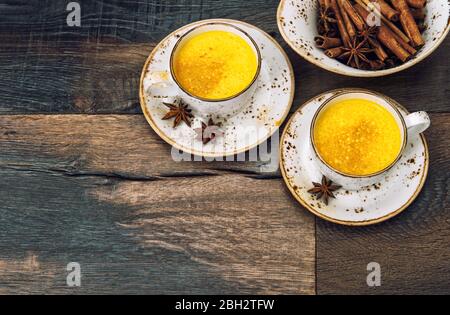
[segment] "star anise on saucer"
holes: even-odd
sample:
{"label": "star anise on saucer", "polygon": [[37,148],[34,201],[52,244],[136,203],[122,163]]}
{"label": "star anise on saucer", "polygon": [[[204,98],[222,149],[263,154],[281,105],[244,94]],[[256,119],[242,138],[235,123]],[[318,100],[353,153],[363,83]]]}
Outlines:
{"label": "star anise on saucer", "polygon": [[180,101],[180,103],[178,104],[174,104],[163,102],[163,104],[169,108],[169,112],[166,113],[162,119],[165,120],[169,119],[174,118],[173,128],[176,128],[182,121],[186,123],[190,128],[191,126],[191,120],[194,116],[191,112],[192,110],[188,108],[188,105]]}
{"label": "star anise on saucer", "polygon": [[346,59],[347,61],[347,65],[355,65],[359,69],[363,68],[362,67],[361,61],[367,64],[371,63],[366,56],[366,54],[373,52],[373,49],[365,47],[366,40],[361,41],[359,42],[356,37],[355,37],[350,44],[349,47],[342,47],[343,51],[339,58]]}
{"label": "star anise on saucer", "polygon": [[320,6],[319,11],[318,24],[319,28],[319,32],[322,34],[329,35],[330,31],[334,30],[333,29],[333,25],[337,23],[334,12],[330,7]]}
{"label": "star anise on saucer", "polygon": [[201,127],[199,128],[195,128],[194,130],[197,134],[197,135],[196,139],[201,141],[205,145],[214,139],[221,133],[218,126],[213,122],[212,118],[211,117],[208,121],[208,125],[203,122],[201,123]]}
{"label": "star anise on saucer", "polygon": [[321,183],[319,183],[313,182],[314,187],[308,190],[308,193],[312,194],[316,196],[318,200],[322,198],[326,206],[327,204],[328,206],[328,201],[329,197],[334,198],[336,197],[334,196],[333,192],[341,188],[341,186],[333,184],[333,182],[325,177],[323,175]]}

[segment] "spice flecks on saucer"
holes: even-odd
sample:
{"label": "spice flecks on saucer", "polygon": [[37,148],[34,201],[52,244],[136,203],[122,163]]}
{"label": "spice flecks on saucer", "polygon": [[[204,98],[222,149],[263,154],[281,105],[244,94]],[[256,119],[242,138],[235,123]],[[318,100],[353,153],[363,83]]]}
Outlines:
{"label": "spice flecks on saucer", "polygon": [[175,103],[169,103],[163,102],[163,104],[169,108],[169,112],[166,113],[162,119],[165,120],[169,119],[174,118],[173,128],[176,128],[182,121],[186,123],[190,128],[191,124],[191,119],[195,117],[194,116],[191,112],[192,110],[188,108],[188,105],[180,101],[179,104]]}
{"label": "spice flecks on saucer", "polygon": [[336,198],[333,192],[340,189],[342,187],[339,185],[335,185],[332,181],[328,179],[324,176],[322,176],[322,180],[321,183],[319,183],[313,182],[314,187],[308,190],[308,193],[315,195],[316,195],[317,199],[323,199],[325,205],[328,205],[328,201],[329,197],[334,198]]}
{"label": "spice flecks on saucer", "polygon": [[355,208],[354,211],[357,215],[358,214],[364,212],[364,208],[362,207],[358,207],[360,208]]}

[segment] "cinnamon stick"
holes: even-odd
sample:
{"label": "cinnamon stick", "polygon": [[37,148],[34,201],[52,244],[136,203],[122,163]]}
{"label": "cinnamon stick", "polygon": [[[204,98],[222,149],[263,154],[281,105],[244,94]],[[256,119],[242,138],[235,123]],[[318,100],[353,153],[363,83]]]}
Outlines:
{"label": "cinnamon stick", "polygon": [[351,39],[353,39],[356,35],[355,27],[354,27],[350,18],[343,6],[342,1],[343,0],[337,0],[338,6],[340,11],[343,18],[344,24]]}
{"label": "cinnamon stick", "polygon": [[365,22],[364,21],[359,15],[353,7],[349,0],[340,0],[339,4],[340,3],[350,18],[355,26],[359,31],[363,30],[365,26]]}
{"label": "cinnamon stick", "polygon": [[387,3],[383,0],[370,0],[370,1],[379,5],[380,11],[386,18],[394,22],[398,21],[399,17],[399,12],[394,9]]}
{"label": "cinnamon stick", "polygon": [[[353,6],[349,1],[350,0],[340,0],[342,3],[342,5],[353,22],[356,27],[359,31],[363,31],[366,26],[365,22],[364,21],[360,15],[356,11]],[[377,40],[370,38],[369,41],[370,44],[374,50],[374,52],[377,56],[379,60],[383,61],[388,58],[388,55],[381,45]]]}
{"label": "cinnamon stick", "polygon": [[410,54],[414,55],[417,51],[417,50],[406,42],[395,33],[393,32],[389,29],[389,32],[390,30],[392,35],[402,47],[404,49],[410,53]]}
{"label": "cinnamon stick", "polygon": [[321,6],[325,8],[328,8],[330,5],[330,0],[318,0],[320,5]]}
{"label": "cinnamon stick", "polygon": [[350,38],[346,28],[344,24],[343,18],[341,14],[337,4],[337,0],[330,0],[330,6],[333,11],[334,11],[337,22],[338,27],[342,41],[345,47],[349,47],[350,45]]}
{"label": "cinnamon stick", "polygon": [[427,0],[407,0],[407,4],[411,7],[420,9],[425,7]]}
{"label": "cinnamon stick", "polygon": [[362,6],[362,7],[367,8],[373,11],[382,21],[383,22],[395,33],[406,42],[410,41],[409,37],[402,32],[398,27],[385,17],[383,16],[376,6],[374,6],[370,0],[356,0],[356,2]]}
{"label": "cinnamon stick", "polygon": [[423,46],[425,43],[423,39],[419,29],[416,22],[413,17],[406,1],[407,0],[391,0],[393,5],[400,13],[400,21],[407,35],[412,42],[413,46],[418,47]]}
{"label": "cinnamon stick", "polygon": [[[409,45],[410,39],[402,32],[391,22],[385,18],[381,15],[382,23],[382,25],[385,25],[390,33],[402,47],[404,49],[411,54],[415,54],[417,52],[416,51],[413,47]],[[357,3],[367,11],[369,11],[373,9],[377,9],[371,4],[369,0],[355,0]],[[369,4],[369,7],[365,7],[365,3]],[[373,12],[376,13],[378,12]]]}
{"label": "cinnamon stick", "polygon": [[327,49],[337,47],[342,45],[342,43],[341,39],[337,38],[333,38],[324,36],[316,36],[314,39],[317,47],[324,49]]}
{"label": "cinnamon stick", "polygon": [[[409,39],[408,37],[396,28],[397,27],[388,21],[384,20],[383,19],[382,26],[384,22],[389,24],[385,25],[387,24],[384,25],[387,26],[387,30],[395,39],[402,47],[405,50],[412,55],[413,55],[417,52],[412,46],[408,44],[410,40]],[[355,1],[359,2],[362,0],[357,0]],[[362,5],[365,9],[368,9]],[[367,0],[362,1],[367,2]]]}
{"label": "cinnamon stick", "polygon": [[[378,40],[384,45],[393,53],[403,62],[407,61],[410,58],[411,54],[406,51],[399,43],[392,34],[393,34],[386,25],[380,25],[377,36]],[[361,17],[366,21],[370,13],[362,6],[359,4],[355,4],[354,7]]]}
{"label": "cinnamon stick", "polygon": [[380,61],[384,62],[388,57],[388,55],[381,45],[377,40],[370,38],[368,40],[370,44],[373,48],[375,53]]}
{"label": "cinnamon stick", "polygon": [[411,55],[411,54],[404,49],[400,44],[392,35],[388,30],[389,29],[385,26],[381,26],[380,29],[379,35],[377,37],[380,41],[381,42],[390,50],[403,62],[405,62],[410,59]]}
{"label": "cinnamon stick", "polygon": [[334,48],[326,49],[324,53],[329,57],[334,59],[340,56],[344,53],[344,51],[342,47],[336,47]]}

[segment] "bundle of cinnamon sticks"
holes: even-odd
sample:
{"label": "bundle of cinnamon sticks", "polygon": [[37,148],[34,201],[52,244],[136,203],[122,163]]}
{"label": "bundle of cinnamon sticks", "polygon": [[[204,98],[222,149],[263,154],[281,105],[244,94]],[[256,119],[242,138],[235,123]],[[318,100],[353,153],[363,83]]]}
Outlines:
{"label": "bundle of cinnamon sticks", "polygon": [[377,70],[394,67],[406,62],[413,57],[424,44],[422,33],[425,28],[424,24],[426,0],[319,0],[318,36],[314,38],[317,46],[325,50],[325,54],[355,68],[367,70]]}

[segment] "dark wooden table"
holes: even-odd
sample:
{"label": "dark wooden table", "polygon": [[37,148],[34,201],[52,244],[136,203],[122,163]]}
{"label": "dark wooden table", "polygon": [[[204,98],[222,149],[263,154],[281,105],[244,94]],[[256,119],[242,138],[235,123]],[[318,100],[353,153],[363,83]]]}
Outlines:
{"label": "dark wooden table", "polygon": [[[278,0],[210,0],[80,1],[82,10],[81,27],[67,27],[66,0],[0,0],[0,293],[236,293],[284,293],[293,294],[370,293],[450,293],[450,113],[449,66],[450,40],[446,40],[432,56],[412,69],[385,78],[359,79],[335,75],[307,63],[286,46],[278,32],[275,16]],[[335,225],[316,218],[296,203],[287,190],[279,174],[268,176],[258,172],[258,163],[172,162],[169,147],[151,130],[140,111],[138,92],[140,71],[150,51],[166,34],[192,21],[219,17],[243,20],[264,29],[284,46],[295,68],[297,91],[292,112],[308,99],[326,90],[343,87],[362,87],[379,91],[396,99],[410,110],[428,110],[432,119],[432,128],[425,133],[430,146],[431,164],[426,186],[416,201],[403,213],[390,221],[370,227],[352,228]],[[66,285],[66,264],[79,261],[82,272],[82,286],[74,289]],[[366,282],[368,262],[377,262],[381,265],[382,283],[381,287],[368,287]]]}

